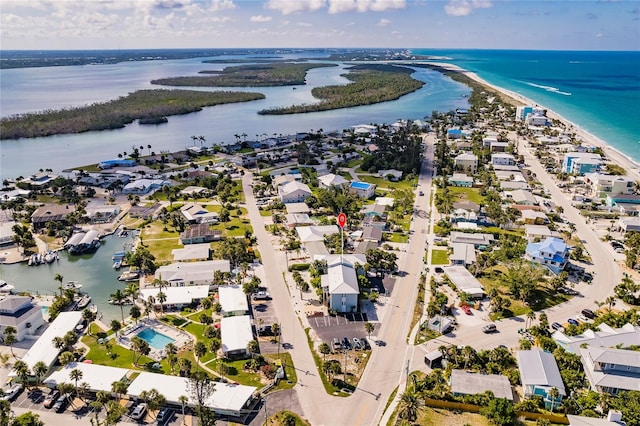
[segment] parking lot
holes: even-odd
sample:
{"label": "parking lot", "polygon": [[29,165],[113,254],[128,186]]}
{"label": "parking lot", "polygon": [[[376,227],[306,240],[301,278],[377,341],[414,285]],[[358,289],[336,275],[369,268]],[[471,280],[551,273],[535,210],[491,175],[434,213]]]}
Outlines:
{"label": "parking lot", "polygon": [[[367,333],[364,328],[364,323],[368,321],[365,313],[355,313],[335,316],[309,317],[308,321],[318,337],[324,342],[331,344],[334,338],[342,340],[346,336],[350,341],[355,337],[360,338],[367,337]],[[370,334],[376,334],[376,330]],[[380,325],[373,323],[378,327]],[[373,342],[368,343],[373,344]]]}
{"label": "parking lot", "polygon": [[[70,394],[70,402],[62,412],[58,413],[52,408],[46,409],[43,404],[46,397],[49,392],[49,388],[38,388],[30,391],[24,390],[11,404],[12,409],[17,413],[28,411],[32,411],[40,416],[43,421],[47,424],[72,424],[77,423],[88,424],[95,414],[90,406],[91,399],[87,398],[83,401],[74,394]],[[155,416],[156,412],[147,412],[145,418],[140,421],[134,421],[128,415],[130,414],[134,404],[127,400],[122,400],[121,404],[129,407],[128,411],[122,418],[121,424],[158,424],[163,426],[170,425],[176,425],[191,424],[191,416],[187,413],[183,419],[180,408],[173,410],[173,415],[162,423],[157,422]],[[104,418],[105,414],[104,410],[100,413],[100,418]]]}

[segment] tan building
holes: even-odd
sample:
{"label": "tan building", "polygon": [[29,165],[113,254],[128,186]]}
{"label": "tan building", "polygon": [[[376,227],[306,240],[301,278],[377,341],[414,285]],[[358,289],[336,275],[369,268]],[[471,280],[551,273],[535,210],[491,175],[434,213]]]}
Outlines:
{"label": "tan building", "polygon": [[475,174],[477,171],[478,160],[476,155],[468,152],[457,155],[454,160],[454,165],[456,170],[463,171],[467,173]]}

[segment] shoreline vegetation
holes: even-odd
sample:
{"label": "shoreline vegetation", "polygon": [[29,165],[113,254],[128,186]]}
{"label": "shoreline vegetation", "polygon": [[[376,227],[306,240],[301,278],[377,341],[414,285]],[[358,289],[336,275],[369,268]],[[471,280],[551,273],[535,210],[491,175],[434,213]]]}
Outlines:
{"label": "shoreline vegetation", "polygon": [[140,90],[114,100],[80,107],[23,114],[0,119],[0,140],[50,136],[60,134],[69,134],[121,128],[137,119],[142,119],[143,123],[163,123],[167,116],[186,114],[199,111],[204,107],[230,103],[253,101],[266,98],[263,94],[250,92],[229,92],[219,91],[215,92],[157,89],[159,90]]}
{"label": "shoreline vegetation", "polygon": [[325,111],[374,104],[394,100],[420,89],[425,83],[410,76],[414,72],[412,69],[400,66],[377,64],[360,64],[350,68],[349,73],[341,75],[352,82],[345,85],[335,85],[312,88],[312,95],[322,101],[314,104],[305,104],[274,108],[257,111],[261,115],[281,115]]}
{"label": "shoreline vegetation", "polygon": [[338,66],[336,64],[318,63],[268,63],[257,65],[246,65],[226,67],[221,71],[200,71],[199,74],[210,74],[206,76],[190,76],[172,77],[152,80],[150,84],[170,86],[213,87],[271,87],[295,85],[304,85],[307,71],[317,68]]}

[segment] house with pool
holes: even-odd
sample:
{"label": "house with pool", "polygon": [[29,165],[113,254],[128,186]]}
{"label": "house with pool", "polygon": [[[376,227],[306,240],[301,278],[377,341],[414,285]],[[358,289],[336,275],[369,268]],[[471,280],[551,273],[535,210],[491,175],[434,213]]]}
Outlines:
{"label": "house with pool", "polygon": [[349,188],[350,192],[356,194],[359,198],[368,199],[372,198],[375,194],[376,185],[371,183],[364,182],[358,181],[354,181],[350,183]]}

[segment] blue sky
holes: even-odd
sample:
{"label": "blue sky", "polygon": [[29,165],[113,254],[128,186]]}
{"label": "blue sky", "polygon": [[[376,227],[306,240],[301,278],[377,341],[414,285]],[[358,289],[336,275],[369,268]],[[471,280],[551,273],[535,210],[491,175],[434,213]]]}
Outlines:
{"label": "blue sky", "polygon": [[2,49],[102,49],[277,47],[345,47],[446,48],[617,50],[640,50],[640,1],[586,0],[547,1],[443,0],[210,0],[0,0],[0,45]]}

